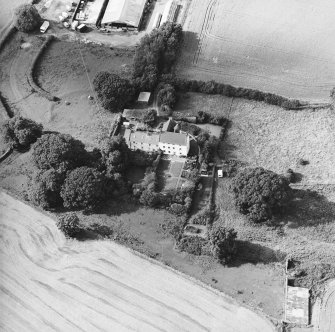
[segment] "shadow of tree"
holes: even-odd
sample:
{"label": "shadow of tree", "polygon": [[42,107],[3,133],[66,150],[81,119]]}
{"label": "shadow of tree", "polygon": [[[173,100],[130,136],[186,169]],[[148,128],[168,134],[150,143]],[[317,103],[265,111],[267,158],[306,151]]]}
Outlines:
{"label": "shadow of tree", "polygon": [[285,222],[289,228],[293,228],[301,226],[310,226],[310,227],[322,224],[331,223],[335,222],[335,203],[330,201],[323,195],[315,191],[309,190],[293,189],[293,198],[288,208],[284,211],[280,215],[276,217],[276,222]]}
{"label": "shadow of tree", "polygon": [[268,247],[258,244],[247,241],[237,240],[236,243],[237,249],[237,253],[235,257],[233,262],[228,266],[233,267],[238,267],[244,264],[249,263],[256,264],[260,263],[267,264],[276,262],[280,262],[284,260],[286,256],[286,254],[278,250],[274,250]]}

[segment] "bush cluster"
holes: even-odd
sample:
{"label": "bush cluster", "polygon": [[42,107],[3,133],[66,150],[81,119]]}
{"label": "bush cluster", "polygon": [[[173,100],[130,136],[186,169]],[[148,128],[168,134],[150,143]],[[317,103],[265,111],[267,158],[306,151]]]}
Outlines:
{"label": "bush cluster", "polygon": [[291,189],[289,186],[289,182],[286,178],[271,171],[259,168],[248,168],[239,170],[235,177],[232,180],[231,188],[233,192],[235,200],[235,203],[241,213],[247,215],[250,220],[256,222],[261,222],[269,220],[279,209],[287,205],[292,195]]}
{"label": "bush cluster", "polygon": [[29,148],[31,144],[35,142],[42,135],[43,125],[39,124],[32,120],[20,116],[16,116],[7,120],[3,123],[2,128],[4,135],[5,141],[15,148]]}
{"label": "bush cluster", "polygon": [[215,125],[224,126],[228,121],[228,119],[227,119],[223,116],[214,115],[203,111],[198,111],[197,118],[197,123],[201,124],[208,123]]}
{"label": "bush cluster", "polygon": [[70,214],[63,215],[59,217],[57,223],[57,227],[68,237],[76,237],[80,231],[81,230],[80,226],[80,222],[78,216],[74,213],[68,213]]}
{"label": "bush cluster", "polygon": [[196,236],[184,236],[178,243],[178,249],[194,255],[199,256],[203,254],[203,247],[207,244],[206,240],[200,237]]}
{"label": "bush cluster", "polygon": [[46,134],[39,138],[33,147],[32,159],[39,170],[37,174],[33,177],[29,192],[30,199],[36,204],[46,209],[55,208],[62,206],[71,209],[82,209],[85,211],[92,211],[99,207],[106,200],[109,195],[116,197],[126,192],[128,187],[123,178],[123,173],[128,162],[128,148],[123,138],[118,136],[104,140],[101,144],[101,150],[96,149],[91,152],[87,152],[83,143],[68,135],[57,133]]}
{"label": "bush cluster", "polygon": [[165,72],[169,72],[177,57],[178,52],[180,48],[182,39],[182,29],[181,25],[175,24],[170,22],[166,22],[158,29],[154,29],[151,33],[146,35],[141,39],[140,43],[135,52],[133,77],[134,82],[139,89],[152,91],[156,86],[160,75]]}

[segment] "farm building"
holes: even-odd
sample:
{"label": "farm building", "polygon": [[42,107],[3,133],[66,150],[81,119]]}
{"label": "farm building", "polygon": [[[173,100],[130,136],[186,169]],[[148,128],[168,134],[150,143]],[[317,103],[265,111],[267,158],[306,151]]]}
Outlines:
{"label": "farm building", "polygon": [[150,100],[151,96],[151,93],[149,92],[140,92],[139,96],[137,101],[141,103],[143,103],[148,104]]}
{"label": "farm building", "polygon": [[131,150],[135,150],[139,149],[148,152],[152,152],[161,150],[166,154],[182,156],[187,156],[189,149],[190,144],[188,135],[170,132],[157,133],[140,131],[132,131],[129,129],[125,129],[124,137],[128,146]]}
{"label": "farm building", "polygon": [[103,17],[101,21],[101,26],[110,26],[120,28],[130,28],[137,29],[140,25],[146,3],[146,0],[109,0]]}

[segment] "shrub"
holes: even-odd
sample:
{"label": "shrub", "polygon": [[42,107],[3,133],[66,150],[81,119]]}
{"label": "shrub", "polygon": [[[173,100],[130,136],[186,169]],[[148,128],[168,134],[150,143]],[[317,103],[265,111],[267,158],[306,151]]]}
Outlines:
{"label": "shrub", "polygon": [[28,32],[32,31],[39,27],[41,23],[42,20],[37,10],[34,5],[28,4],[23,4],[15,9],[14,16],[14,25],[19,31]]}
{"label": "shrub", "polygon": [[116,112],[120,111],[133,99],[134,95],[134,89],[130,84],[128,80],[123,79],[117,75],[107,72],[99,72],[95,77],[93,81],[94,90],[96,91],[99,100],[102,106],[106,109],[112,112]]}
{"label": "shrub", "polygon": [[157,120],[157,111],[154,109],[150,109],[152,110],[148,110],[144,113],[142,121],[146,124],[152,127],[154,126]]}
{"label": "shrub", "polygon": [[3,125],[3,129],[5,138],[5,141],[11,145],[15,148],[28,148],[31,144],[36,142],[36,141],[42,134],[43,127],[41,124],[37,124],[35,121],[19,116],[14,117],[5,121]]}
{"label": "shrub", "polygon": [[46,171],[39,171],[33,179],[29,188],[29,197],[31,201],[35,204],[40,206],[44,209],[56,208],[57,207],[62,206],[63,201],[60,195],[61,188],[63,184],[65,177],[65,173],[60,173],[53,169],[50,169]]}
{"label": "shrub", "polygon": [[182,251],[184,251],[190,254],[200,256],[202,253],[203,246],[208,242],[206,240],[197,236],[189,236],[187,237],[183,237],[179,243],[178,244],[178,248]]}
{"label": "shrub", "polygon": [[175,106],[177,99],[176,91],[175,91],[174,87],[168,84],[166,84],[160,89],[157,95],[158,104],[159,106],[163,105],[167,105],[169,108],[173,108]]}
{"label": "shrub", "polygon": [[208,204],[201,210],[196,214],[194,215],[190,221],[191,223],[195,224],[206,225],[212,221],[213,217],[214,212],[211,209],[209,204]]}
{"label": "shrub", "polygon": [[67,174],[66,178],[61,190],[61,196],[64,202],[64,206],[68,208],[81,208],[87,211],[92,211],[101,205],[106,198],[106,179],[103,174],[95,169],[84,166],[85,167],[80,167],[73,170]]}
{"label": "shrub", "polygon": [[258,222],[262,222],[271,219],[272,215],[281,208],[287,205],[291,196],[291,189],[288,180],[284,177],[273,172],[262,168],[248,168],[240,170],[232,180],[232,184],[231,186],[234,196],[236,205],[241,213],[247,215],[251,221]]}
{"label": "shrub", "polygon": [[160,194],[148,188],[143,191],[140,198],[140,203],[146,206],[153,207],[155,207],[159,205],[160,203]]}
{"label": "shrub", "polygon": [[210,237],[211,250],[214,257],[218,259],[222,264],[226,264],[230,262],[236,252],[236,241],[237,233],[233,228],[228,229],[217,223],[214,223],[213,227],[211,228],[209,237]]}
{"label": "shrub", "polygon": [[157,153],[148,153],[142,150],[138,150],[132,151],[130,149],[129,154],[129,162],[130,164],[142,167],[144,166],[146,167],[152,165],[153,162],[157,156]]}
{"label": "shrub", "polygon": [[184,215],[186,212],[186,207],[185,209],[184,205],[176,203],[172,203],[174,204],[171,204],[170,209],[169,209],[171,213],[176,214],[174,215],[180,216]]}
{"label": "shrub", "polygon": [[36,142],[33,147],[32,157],[35,164],[38,168],[46,170],[52,168],[64,170],[72,169],[76,167],[83,166],[88,161],[89,157],[84,145],[81,141],[75,139],[70,135],[55,133],[42,135]]}
{"label": "shrub", "polygon": [[57,223],[57,227],[68,237],[75,237],[80,231],[80,222],[78,216],[74,213],[70,213],[62,216],[59,216]]}

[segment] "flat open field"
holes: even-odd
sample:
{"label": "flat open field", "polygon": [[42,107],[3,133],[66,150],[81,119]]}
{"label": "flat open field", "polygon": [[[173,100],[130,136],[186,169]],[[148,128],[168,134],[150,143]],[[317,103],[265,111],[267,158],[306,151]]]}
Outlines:
{"label": "flat open field", "polygon": [[258,0],[247,2],[243,0],[192,0],[183,26],[185,33],[185,41],[182,58],[179,63],[178,73],[187,78],[194,79],[209,80],[213,79],[224,83],[276,93],[288,97],[319,101],[328,99],[330,90],[335,84],[335,27],[334,14],[335,6],[333,0],[322,0],[318,1],[308,0]]}
{"label": "flat open field", "polygon": [[91,241],[87,242],[67,241],[57,229],[54,220],[1,192],[1,213],[0,218],[2,233],[0,246],[1,254],[1,295],[0,300],[2,329],[8,331],[99,331],[103,330],[128,331],[224,331],[275,331],[274,326],[266,319],[240,306],[230,298],[225,296],[156,263],[143,258],[110,241]]}

